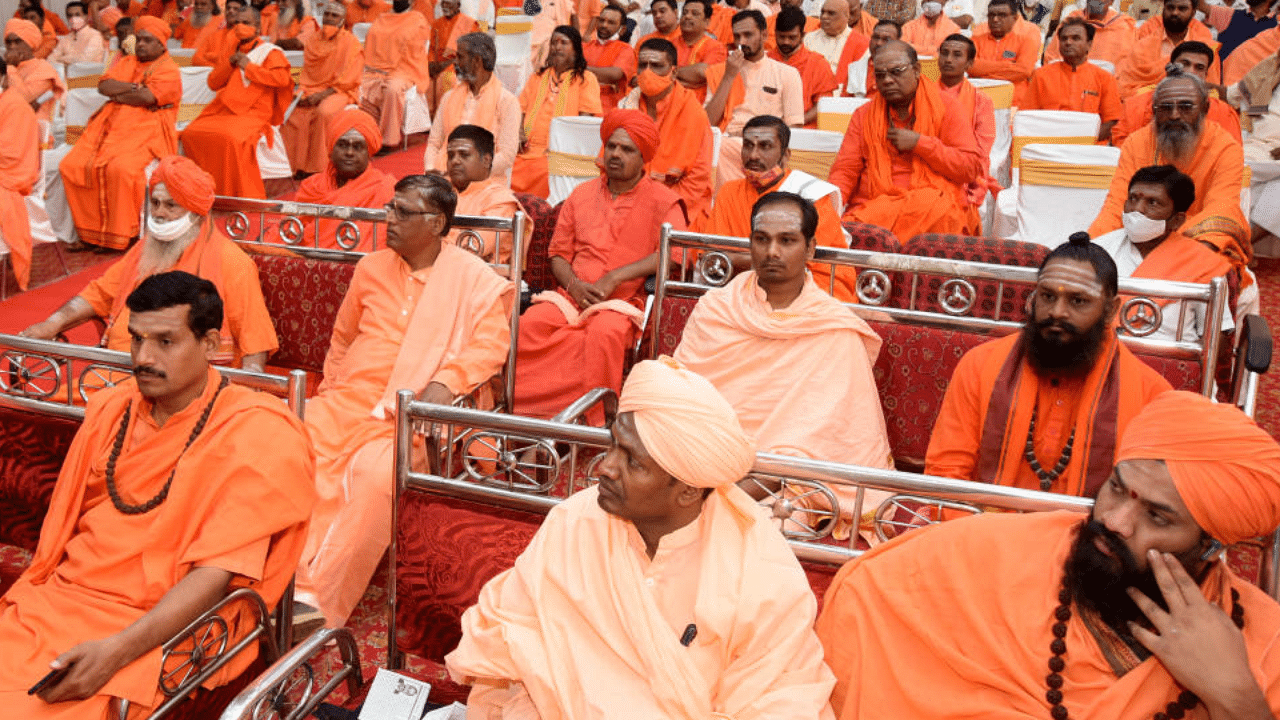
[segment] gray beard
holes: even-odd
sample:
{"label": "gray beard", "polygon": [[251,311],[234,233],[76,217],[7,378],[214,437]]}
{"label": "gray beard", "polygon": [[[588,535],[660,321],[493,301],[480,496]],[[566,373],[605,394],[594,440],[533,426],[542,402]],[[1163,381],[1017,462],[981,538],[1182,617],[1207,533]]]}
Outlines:
{"label": "gray beard", "polygon": [[154,240],[149,237],[145,238],[138,265],[139,277],[145,277],[172,269],[187,248],[199,233],[193,233],[187,239],[179,238],[167,243]]}
{"label": "gray beard", "polygon": [[212,13],[204,15],[193,13],[192,18],[192,24],[196,27],[203,27],[209,22],[212,17]]}
{"label": "gray beard", "polygon": [[1176,165],[1190,161],[1194,154],[1199,140],[1202,120],[1189,129],[1178,127],[1173,127],[1162,129],[1157,129],[1156,136],[1158,154],[1163,159]]}

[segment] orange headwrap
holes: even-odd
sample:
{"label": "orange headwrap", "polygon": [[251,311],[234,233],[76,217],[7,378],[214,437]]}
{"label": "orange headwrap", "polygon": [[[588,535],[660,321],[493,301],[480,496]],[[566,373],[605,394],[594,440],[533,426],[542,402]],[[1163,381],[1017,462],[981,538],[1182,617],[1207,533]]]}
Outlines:
{"label": "orange headwrap", "polygon": [[382,136],[377,122],[367,113],[358,109],[351,108],[340,111],[331,118],[328,124],[326,134],[326,146],[332,149],[339,138],[351,129],[355,129],[364,137],[370,153],[374,153],[382,148]]}
{"label": "orange headwrap", "polygon": [[733,408],[708,380],[686,369],[675,360],[665,356],[658,360],[641,362],[632,369],[619,398],[618,413],[632,413],[640,439],[649,455],[667,472],[682,482],[695,487],[718,488],[732,485],[745,476],[754,463],[755,443],[743,430]]}
{"label": "orange headwrap", "polygon": [[619,127],[625,131],[637,147],[646,163],[652,161],[660,142],[659,129],[655,122],[645,113],[638,110],[615,109],[606,114],[601,125],[601,139],[605,144]]}
{"label": "orange headwrap", "polygon": [[1280,444],[1245,414],[1232,405],[1215,403],[1199,394],[1169,390],[1148,404],[1129,424],[1116,452],[1116,462],[1135,459],[1164,460],[1179,494],[1199,526],[1212,537],[1227,544],[1267,534],[1280,525]]}
{"label": "orange headwrap", "polygon": [[170,155],[160,160],[159,164],[151,176],[149,186],[153,188],[160,183],[164,183],[168,192],[179,205],[199,215],[208,215],[215,199],[215,182],[212,176],[187,157],[178,155]]}
{"label": "orange headwrap", "polygon": [[23,41],[33,49],[40,45],[43,37],[41,29],[31,22],[27,20],[18,18],[14,18],[7,21],[4,34],[6,38],[10,35],[15,35]]}
{"label": "orange headwrap", "polygon": [[114,6],[110,6],[100,10],[98,16],[110,31],[114,31],[117,24],[124,16],[122,11],[118,8]]}
{"label": "orange headwrap", "polygon": [[144,15],[137,18],[134,23],[135,32],[144,31],[152,35],[162,44],[166,43],[170,37],[172,31],[168,23],[156,17]]}

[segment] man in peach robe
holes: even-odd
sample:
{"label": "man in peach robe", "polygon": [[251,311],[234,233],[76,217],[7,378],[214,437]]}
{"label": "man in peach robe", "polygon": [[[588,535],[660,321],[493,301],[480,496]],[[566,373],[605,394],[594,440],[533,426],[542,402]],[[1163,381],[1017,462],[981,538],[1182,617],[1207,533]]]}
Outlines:
{"label": "man in peach robe", "polygon": [[625,17],[620,8],[614,5],[605,5],[596,19],[596,33],[583,42],[583,52],[589,72],[595,74],[600,88],[601,110],[604,114],[617,107],[618,100],[629,91],[630,83],[636,72],[636,52],[629,44],[617,38]]}
{"label": "man in peach robe", "polygon": [[493,74],[496,64],[496,46],[493,38],[484,33],[470,33],[458,39],[458,55],[453,62],[458,83],[444,95],[433,118],[424,158],[424,166],[427,171],[444,171],[448,165],[446,141],[456,127],[466,124],[489,128],[495,136],[495,153],[492,165],[492,174],[507,183],[520,143],[521,109],[519,101]]}
{"label": "man in peach robe", "polygon": [[1276,55],[1280,50],[1280,27],[1264,31],[1237,47],[1223,63],[1223,85],[1228,87],[1239,83],[1251,69],[1267,58]]}
{"label": "man in peach robe", "polygon": [[1110,140],[1112,128],[1120,121],[1123,110],[1120,95],[1114,75],[1089,61],[1095,28],[1078,18],[1060,24],[1055,36],[1060,42],[1062,60],[1045,64],[1034,72],[1027,86],[1020,109],[1073,111],[1096,114],[1100,117],[1099,142],[1105,143]]}
{"label": "man in peach robe", "polygon": [[[752,270],[738,275],[726,287],[713,289],[701,297],[690,316],[673,357],[713,383],[735,409],[745,429],[757,440],[758,450],[873,468],[893,469],[890,448],[872,367],[881,348],[881,339],[860,317],[816,283],[805,267],[814,254],[818,214],[812,203],[795,193],[772,192],[760,198],[751,209],[750,249]],[[848,539],[857,489],[837,485],[840,519],[835,530],[837,539]],[[862,513],[873,512],[880,499],[867,497]]]}
{"label": "man in peach robe", "polygon": [[54,64],[67,64],[83,62],[101,63],[106,48],[101,32],[87,23],[86,7],[83,2],[73,1],[67,5],[66,11],[69,21],[77,27],[68,33],[58,38],[57,44],[47,59]]}
{"label": "man in peach robe", "polygon": [[[458,196],[456,215],[511,218],[522,208],[502,178],[491,175],[495,143],[493,134],[489,130],[475,125],[459,125],[449,135],[446,149],[448,157],[447,174]],[[480,232],[478,255],[489,262],[508,266],[512,259],[512,245],[509,239],[499,244],[498,255],[494,257],[493,232]],[[456,229],[446,237],[446,243],[459,244],[460,232]],[[469,246],[477,240],[472,236],[468,241],[469,249],[475,249]],[[528,245],[526,241],[524,252],[527,257]]]}
{"label": "man in peach robe", "polygon": [[86,243],[112,249],[124,249],[139,233],[139,217],[145,194],[145,170],[153,161],[177,153],[176,117],[183,96],[181,71],[165,49],[169,27],[157,18],[138,18],[135,55],[122,57],[106,71],[99,83],[99,92],[108,98],[105,105],[89,120],[84,133],[58,166],[78,235]]}
{"label": "man in peach robe", "polygon": [[735,485],[753,465],[755,445],[739,424],[733,409],[708,381],[667,358],[637,364],[622,391],[612,431],[613,445],[598,466],[600,485],[575,494],[553,509],[513,567],[484,585],[477,603],[462,616],[462,641],[445,659],[453,679],[472,686],[467,710],[470,717],[621,718],[788,718],[792,720],[831,719],[828,699],[833,681],[812,628],[817,604],[793,552],[752,498]]}
{"label": "man in peach robe", "polygon": [[705,112],[694,92],[675,81],[677,54],[674,44],[660,38],[650,38],[639,45],[637,87],[621,100],[620,108],[643,111],[658,124],[660,135],[666,139],[659,147],[649,165],[650,177],[672,188],[684,202],[690,225],[694,226],[709,214],[713,192],[711,170],[714,140]]}
{"label": "man in peach robe", "polygon": [[[1086,1],[1086,7],[1082,10],[1072,11],[1063,21],[1078,17],[1094,27],[1096,32],[1090,51],[1090,57],[1112,63],[1113,67],[1118,67],[1130,52],[1137,30],[1134,18],[1113,8],[1103,0]],[[1056,35],[1049,40],[1045,50],[1044,60],[1045,64],[1061,59]]]}
{"label": "man in peach robe", "polygon": [[[657,242],[663,222],[681,231],[687,225],[681,201],[672,190],[648,177],[643,166],[652,161],[660,140],[657,126],[646,114],[633,110],[615,110],[605,117],[601,129],[604,171],[600,178],[578,186],[562,205],[548,255],[559,289],[541,292],[521,318],[514,403],[516,414],[549,419],[587,391],[596,387],[621,388],[624,359],[641,321],[645,278],[657,271]],[[590,421],[597,423],[603,418],[598,406]]]}
{"label": "man in peach robe", "polygon": [[[6,22],[4,30],[6,73],[0,84],[0,91],[14,93],[32,106],[40,120],[52,121],[54,108],[66,92],[66,85],[55,69],[48,61],[34,56],[33,50],[41,41],[41,31],[32,23],[23,19],[11,19]],[[47,93],[52,93],[52,98],[39,102]]]}
{"label": "man in peach robe", "polygon": [[[1131,133],[1151,123],[1153,117],[1152,100],[1154,92],[1154,88],[1128,98],[1124,106],[1124,116],[1112,131],[1112,144],[1120,148]],[[1177,46],[1170,57],[1170,62],[1180,67],[1183,73],[1194,75],[1208,84],[1208,69],[1213,66],[1215,53],[1209,45],[1196,41],[1186,41]],[[1210,96],[1209,107],[1205,119],[1219,126],[1232,137],[1242,139],[1240,116],[1240,111],[1218,97]]]}
{"label": "man in peach robe", "polygon": [[1122,345],[1112,327],[1119,304],[1116,265],[1104,248],[1090,242],[1086,233],[1076,233],[1043,261],[1023,331],[978,345],[963,355],[948,384],[926,455],[925,474],[1079,496],[1092,496],[1107,479],[1116,458],[1115,448],[1123,432],[1144,405],[1171,387],[1165,379]]}
{"label": "man in peach robe", "polygon": [[841,718],[992,718],[1268,718],[1280,712],[1280,607],[1273,598],[1229,569],[1221,547],[1273,532],[1280,521],[1280,446],[1240,410],[1184,391],[1160,395],[1134,418],[1118,444],[1114,467],[1088,515],[1067,511],[1020,514],[994,513],[933,526],[877,548],[844,566],[828,590],[817,629],[837,681],[831,704]]}
{"label": "man in peach robe", "polygon": [[971,110],[959,107],[951,97],[942,95],[936,82],[921,76],[915,50],[899,40],[884,44],[873,58],[878,92],[874,99],[854,112],[829,176],[848,203],[843,219],[878,225],[905,239],[926,232],[980,234],[977,210],[968,195],[967,185],[984,180],[990,160],[978,148]]}
{"label": "man in peach robe", "polygon": [[[375,121],[361,110],[350,108],[341,110],[331,119],[326,132],[326,143],[330,149],[326,171],[306,178],[296,194],[299,202],[337,206],[382,209],[394,196],[395,178],[372,165],[371,156],[381,144],[381,137]],[[334,219],[321,219],[316,230],[308,222],[303,224],[302,245],[311,247],[313,238],[318,238],[318,247],[368,252],[373,249],[373,224],[369,222],[355,222],[360,234],[360,243],[352,248],[340,247],[336,236],[342,221]]]}
{"label": "man in peach robe", "polygon": [[[333,118],[347,106],[356,103],[364,64],[362,47],[354,35],[343,27],[346,9],[340,2],[330,2],[325,7],[322,18],[323,26],[306,41],[304,49],[304,64],[298,80],[299,98],[292,112],[280,129],[289,158],[290,165],[296,173],[314,174],[326,169],[330,146],[325,141],[328,127]],[[380,146],[370,150],[377,153]]]}
{"label": "man in peach robe", "polygon": [[[240,386],[230,386],[211,365],[222,320],[222,306],[213,284],[182,272],[153,276],[130,294],[133,377],[94,396],[63,464],[31,565],[0,600],[0,700],[12,717],[33,720],[115,718],[117,699],[128,700],[130,714],[145,715],[166,699],[157,684],[162,672],[162,644],[234,589],[251,587],[273,608],[290,582],[314,499],[314,456],[302,423],[277,399]],[[254,643],[205,683],[215,688],[242,673],[256,656]],[[26,690],[54,669],[67,671],[33,696]],[[233,609],[226,615],[234,638],[238,627]]]}
{"label": "man in peach robe", "polygon": [[970,77],[1006,80],[1013,83],[1015,88],[1014,104],[1017,105],[1039,58],[1041,45],[1039,27],[1020,19],[1015,0],[992,0],[988,5],[988,22],[977,26],[973,32],[972,39],[977,49],[977,57],[970,71]]}
{"label": "man in peach robe", "polygon": [[826,60],[820,55],[803,46],[803,13],[797,8],[784,8],[776,17],[775,39],[776,48],[769,52],[770,57],[797,70],[801,78],[803,99],[804,127],[816,128],[818,98],[830,96],[839,86]]}
{"label": "man in peach robe", "polygon": [[440,0],[442,15],[438,18],[431,18],[430,47],[428,54],[429,70],[432,80],[430,98],[430,105],[433,111],[437,108],[441,97],[456,84],[456,76],[452,69],[458,50],[458,41],[462,36],[476,31],[479,27],[474,19],[460,12],[460,0]]}
{"label": "man in peach robe", "polygon": [[[1123,96],[1128,97],[1138,90],[1158,82],[1165,76],[1165,68],[1175,47],[1186,41],[1199,41],[1216,49],[1217,44],[1210,29],[1194,17],[1195,3],[1190,0],[1165,0],[1161,18],[1153,18],[1138,29],[1133,45],[1124,61],[1116,67],[1116,78]],[[1216,79],[1220,68],[1216,63],[1210,67],[1210,77]]]}
{"label": "man in peach robe", "polygon": [[938,49],[944,39],[950,35],[962,32],[961,28],[943,12],[941,7],[929,7],[929,11],[937,11],[932,16],[923,9],[920,15],[906,23],[903,27],[901,40],[911,45],[921,55],[937,57]]}
{"label": "man in peach robe", "polygon": [[408,10],[407,0],[397,0],[397,10],[380,15],[373,23],[365,40],[364,51],[365,66],[360,88],[360,108],[378,120],[384,143],[392,146],[399,145],[402,139],[407,90],[422,94],[430,88],[430,77],[426,46],[431,28],[422,14]]}
{"label": "man in peach robe", "polygon": [[140,282],[154,274],[171,270],[187,271],[212,282],[224,300],[225,316],[219,345],[213,358],[215,363],[262,372],[269,354],[278,348],[277,338],[262,295],[256,265],[239,247],[217,230],[208,216],[214,200],[214,180],[185,156],[171,155],[162,159],[151,175],[149,217],[143,240],[135,245],[103,274],[43,321],[24,330],[22,335],[47,340],[92,318],[102,318],[107,326],[101,345],[111,350],[128,351],[130,346],[128,295]]}
{"label": "man in peach robe", "polygon": [[422,401],[449,404],[501,372],[511,342],[508,315],[514,288],[477,257],[441,240],[449,231],[457,197],[448,181],[437,175],[413,175],[399,181],[387,230],[387,248],[366,255],[358,264],[337,317],[318,395],[308,400],[306,422],[316,447],[318,500],[298,571],[296,602],[309,607],[294,622],[322,616],[330,627],[342,627],[360,600],[389,542],[391,529],[396,392],[402,389],[413,390]]}
{"label": "man in peach robe", "polygon": [[355,24],[364,23],[373,23],[380,17],[392,10],[392,4],[381,0],[351,0],[347,4],[347,12],[346,27],[350,30]]}
{"label": "man in peach robe", "polygon": [[0,241],[7,246],[9,259],[20,289],[25,291],[28,287],[33,244],[25,198],[30,194],[39,178],[40,166],[40,130],[34,111],[17,93],[0,93],[0,127],[4,128],[6,139],[0,146]]}

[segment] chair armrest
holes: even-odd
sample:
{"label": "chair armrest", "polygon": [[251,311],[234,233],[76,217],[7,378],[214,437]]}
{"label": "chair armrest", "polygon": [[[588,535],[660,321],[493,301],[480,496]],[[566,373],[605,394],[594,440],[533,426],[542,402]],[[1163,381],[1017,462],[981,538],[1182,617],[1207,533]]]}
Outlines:
{"label": "chair armrest", "polygon": [[1231,397],[1234,404],[1251,417],[1254,415],[1258,380],[1260,375],[1269,369],[1273,350],[1273,343],[1270,329],[1264,318],[1258,315],[1250,314],[1241,318],[1237,332],[1235,364]]}
{"label": "chair armrest", "polygon": [[601,387],[596,387],[581,396],[551,419],[556,422],[569,423],[579,423],[590,409],[598,404],[603,406],[607,425],[616,416],[618,403],[618,396],[612,389]]}
{"label": "chair armrest", "polygon": [[[231,702],[220,716],[221,720],[247,720],[260,717],[275,717],[281,720],[298,720],[309,717],[318,705],[345,680],[350,695],[355,696],[364,685],[357,645],[351,631],[345,628],[325,628],[314,633],[274,663]],[[341,656],[341,666],[332,676],[322,682],[317,682],[321,666],[320,661],[331,645],[336,646]]]}

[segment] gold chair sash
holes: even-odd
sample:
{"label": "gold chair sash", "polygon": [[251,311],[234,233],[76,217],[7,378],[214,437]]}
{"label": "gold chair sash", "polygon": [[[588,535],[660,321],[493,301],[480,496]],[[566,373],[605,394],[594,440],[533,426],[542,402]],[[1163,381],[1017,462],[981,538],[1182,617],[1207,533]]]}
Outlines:
{"label": "gold chair sash", "polygon": [[1012,140],[1011,154],[1012,158],[1012,167],[1020,167],[1021,154],[1024,147],[1029,144],[1060,144],[1093,145],[1096,141],[1095,137],[1076,136],[1072,137],[1014,136]]}
{"label": "gold chair sash", "polygon": [[805,172],[824,181],[828,179],[831,167],[834,162],[837,153],[832,151],[799,150],[792,147],[790,151],[789,168]]}
{"label": "gold chair sash", "polygon": [[601,171],[595,163],[597,157],[593,155],[582,155],[548,150],[546,154],[549,174],[563,177],[586,178],[594,178],[600,175]]}
{"label": "gold chair sash", "polygon": [[837,132],[843,134],[847,131],[848,126],[850,122],[852,113],[824,112],[819,111],[817,118],[817,128],[820,130]]}
{"label": "gold chair sash", "polygon": [[988,96],[993,102],[994,110],[1011,109],[1014,93],[1014,86],[1010,83],[1000,85],[983,87],[975,86],[976,90]]}
{"label": "gold chair sash", "polygon": [[1024,185],[1034,185],[1069,188],[1104,189],[1109,188],[1116,170],[1116,166],[1098,165],[1080,165],[1028,159],[1023,162],[1020,172],[1020,183]]}
{"label": "gold chair sash", "polygon": [[68,89],[85,88],[96,88],[102,78],[101,74],[94,74],[69,78],[65,81]]}
{"label": "gold chair sash", "polygon": [[496,34],[503,35],[515,35],[519,34],[530,33],[532,29],[532,21],[524,21],[526,22],[503,23],[496,24]]}

